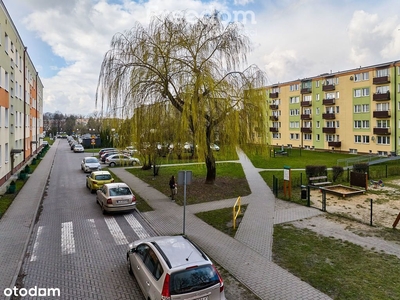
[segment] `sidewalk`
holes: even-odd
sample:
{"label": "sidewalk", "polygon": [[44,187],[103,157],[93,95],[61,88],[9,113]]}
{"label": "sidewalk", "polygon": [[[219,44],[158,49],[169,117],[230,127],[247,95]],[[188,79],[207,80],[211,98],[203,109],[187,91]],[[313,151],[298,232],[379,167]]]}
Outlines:
{"label": "sidewalk", "polygon": [[[4,215],[0,220],[0,264],[1,268],[0,277],[0,286],[2,289],[7,287],[14,288],[23,260],[36,217],[47,183],[48,178],[50,175],[57,147],[59,141],[57,139],[51,148],[47,152],[43,159],[35,170],[35,175],[27,181],[23,188],[18,194]],[[3,290],[1,290],[0,299],[3,297]]]}
{"label": "sidewalk", "polygon": [[[185,234],[195,242],[203,249],[220,265],[240,281],[255,294],[262,299],[330,299],[327,295],[320,292],[271,261],[273,225],[275,221],[283,222],[301,219],[322,214],[317,209],[302,207],[287,210],[275,211],[275,197],[265,183],[258,171],[243,152],[239,152],[239,158],[242,165],[252,193],[248,196],[242,198],[244,203],[248,204],[246,211],[235,238],[230,237],[200,220],[193,214],[205,210],[213,210],[225,207],[232,207],[236,199],[224,200],[188,206],[186,210],[186,219]],[[171,202],[167,196],[156,190],[121,168],[112,170],[116,175],[130,186],[153,207],[154,211],[142,213],[160,235],[174,235],[183,233],[183,210],[181,206]]]}

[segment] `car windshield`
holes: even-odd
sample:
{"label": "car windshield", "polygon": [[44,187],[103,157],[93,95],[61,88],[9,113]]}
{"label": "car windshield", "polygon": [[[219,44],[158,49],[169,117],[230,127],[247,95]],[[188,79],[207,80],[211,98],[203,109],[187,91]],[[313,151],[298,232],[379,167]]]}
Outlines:
{"label": "car windshield", "polygon": [[118,188],[113,188],[109,190],[109,195],[112,196],[118,196],[131,195],[131,192],[129,188],[127,187],[116,187]]}
{"label": "car windshield", "polygon": [[109,180],[111,179],[111,175],[109,174],[103,174],[99,175],[96,175],[95,178],[97,180]]}
{"label": "car windshield", "polygon": [[98,160],[95,158],[88,158],[90,159],[86,159],[86,163],[98,163]]}
{"label": "car windshield", "polygon": [[205,266],[199,266],[201,267],[187,269],[179,272],[172,273],[170,283],[171,295],[182,294],[192,292],[206,288],[214,285],[219,283],[219,279],[218,275],[212,266],[213,265],[207,265]]}

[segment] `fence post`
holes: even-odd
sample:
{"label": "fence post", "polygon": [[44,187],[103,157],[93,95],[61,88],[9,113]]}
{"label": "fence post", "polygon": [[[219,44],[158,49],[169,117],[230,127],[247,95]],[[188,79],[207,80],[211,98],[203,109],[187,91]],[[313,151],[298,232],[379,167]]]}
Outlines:
{"label": "fence post", "polygon": [[371,197],[370,202],[370,226],[374,225],[372,224],[373,212],[373,200]]}
{"label": "fence post", "polygon": [[311,186],[307,185],[307,206],[310,207],[310,187]]}
{"label": "fence post", "polygon": [[321,190],[322,192],[322,211],[325,212],[326,212],[326,193],[325,189],[322,188]]}

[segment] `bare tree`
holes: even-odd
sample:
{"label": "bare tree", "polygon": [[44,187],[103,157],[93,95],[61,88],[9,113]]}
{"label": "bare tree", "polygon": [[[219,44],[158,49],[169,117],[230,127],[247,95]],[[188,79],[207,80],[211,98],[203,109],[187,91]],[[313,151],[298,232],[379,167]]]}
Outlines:
{"label": "bare tree", "polygon": [[[265,91],[260,88],[266,85],[264,74],[254,65],[242,71],[237,70],[246,63],[246,56],[250,49],[250,43],[248,37],[241,33],[241,26],[237,23],[231,23],[225,26],[216,13],[191,22],[184,18],[174,19],[172,14],[162,18],[154,18],[147,28],[138,23],[129,31],[117,34],[113,37],[110,50],[106,53],[101,68],[96,98],[96,104],[100,101],[102,110],[113,110],[122,107],[128,110],[127,116],[143,106],[154,109],[149,115],[153,122],[144,122],[136,117],[135,127],[143,132],[164,132],[162,118],[177,117],[172,108],[179,114],[179,121],[174,124],[175,142],[188,139],[188,131],[197,148],[199,158],[205,161],[207,169],[206,183],[214,183],[216,176],[216,167],[214,154],[210,146],[223,129],[224,146],[237,146],[241,141],[250,142],[256,137],[260,143],[266,140],[266,108]],[[135,140],[140,142],[142,135],[136,135]],[[164,107],[164,113],[159,108]],[[154,105],[163,103],[166,105]]]}

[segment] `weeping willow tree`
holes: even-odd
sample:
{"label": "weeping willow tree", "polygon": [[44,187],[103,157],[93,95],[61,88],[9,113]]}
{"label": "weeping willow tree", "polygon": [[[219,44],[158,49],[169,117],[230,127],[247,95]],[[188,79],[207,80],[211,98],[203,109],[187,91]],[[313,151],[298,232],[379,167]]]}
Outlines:
{"label": "weeping willow tree", "polygon": [[207,170],[206,183],[213,183],[216,178],[216,166],[214,154],[210,146],[217,138],[226,147],[234,147],[243,142],[248,143],[254,141],[265,142],[267,118],[265,92],[262,88],[266,84],[265,75],[257,66],[243,67],[246,62],[246,57],[250,50],[250,42],[247,36],[242,33],[242,27],[237,23],[231,23],[225,26],[216,13],[193,21],[182,18],[177,19],[170,15],[160,18],[153,18],[147,28],[138,23],[129,31],[117,34],[112,38],[110,50],[106,53],[101,68],[95,104],[101,103],[102,110],[112,111],[120,106],[132,113],[135,131],[135,142],[139,144],[148,143],[156,138],[160,143],[169,140],[179,145],[186,141],[193,142],[199,158],[205,162]]}

